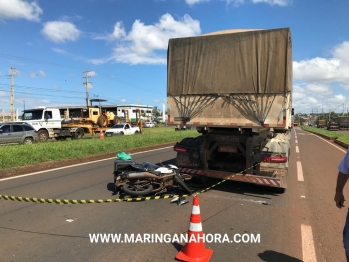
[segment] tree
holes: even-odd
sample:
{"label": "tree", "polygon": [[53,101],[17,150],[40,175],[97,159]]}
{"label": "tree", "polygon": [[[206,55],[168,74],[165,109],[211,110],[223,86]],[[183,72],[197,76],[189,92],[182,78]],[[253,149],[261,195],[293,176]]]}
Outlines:
{"label": "tree", "polygon": [[152,110],[152,112],[154,116],[155,117],[161,116],[160,115],[160,113],[157,107],[158,106],[154,106]]}

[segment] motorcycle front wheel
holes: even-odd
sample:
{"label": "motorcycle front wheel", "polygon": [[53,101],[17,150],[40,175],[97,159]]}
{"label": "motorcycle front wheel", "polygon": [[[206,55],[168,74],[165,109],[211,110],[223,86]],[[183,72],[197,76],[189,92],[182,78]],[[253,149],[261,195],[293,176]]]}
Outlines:
{"label": "motorcycle front wheel", "polygon": [[137,181],[136,183],[130,184],[124,184],[122,188],[125,193],[131,196],[145,196],[149,194],[153,191],[153,186],[148,182],[150,181]]}

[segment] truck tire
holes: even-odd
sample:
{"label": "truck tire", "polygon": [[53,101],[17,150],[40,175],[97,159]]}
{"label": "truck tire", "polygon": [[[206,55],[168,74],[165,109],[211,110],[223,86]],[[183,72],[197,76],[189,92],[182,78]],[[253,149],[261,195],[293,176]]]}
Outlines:
{"label": "truck tire", "polygon": [[73,133],[72,139],[82,139],[84,135],[84,130],[82,128],[78,128],[78,130],[77,128],[74,134]]}
{"label": "truck tire", "polygon": [[46,130],[39,130],[38,133],[39,141],[42,142],[46,142],[48,139],[48,134]]}
{"label": "truck tire", "polygon": [[102,115],[103,116],[99,116],[97,120],[97,123],[99,127],[106,127],[107,125],[107,119],[106,117]]}

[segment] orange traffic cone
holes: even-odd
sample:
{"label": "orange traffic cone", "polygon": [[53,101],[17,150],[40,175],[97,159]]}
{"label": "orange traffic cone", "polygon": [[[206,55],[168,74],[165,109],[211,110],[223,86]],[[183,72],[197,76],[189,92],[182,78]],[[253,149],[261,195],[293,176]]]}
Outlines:
{"label": "orange traffic cone", "polygon": [[99,138],[102,139],[104,139],[104,135],[103,130],[100,130],[100,134]]}
{"label": "orange traffic cone", "polygon": [[190,219],[188,234],[188,241],[182,249],[176,256],[176,259],[183,261],[194,262],[207,262],[211,257],[214,251],[210,249],[205,249],[203,232],[202,227],[200,211],[199,204],[199,198],[195,195],[193,198],[193,204],[192,213]]}

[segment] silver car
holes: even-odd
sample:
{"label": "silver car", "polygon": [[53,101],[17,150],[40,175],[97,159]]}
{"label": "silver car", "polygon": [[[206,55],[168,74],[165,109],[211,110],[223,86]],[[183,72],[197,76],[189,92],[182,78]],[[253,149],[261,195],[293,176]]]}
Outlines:
{"label": "silver car", "polygon": [[31,125],[22,123],[0,123],[0,144],[14,143],[31,144],[38,141],[38,136],[37,132]]}

